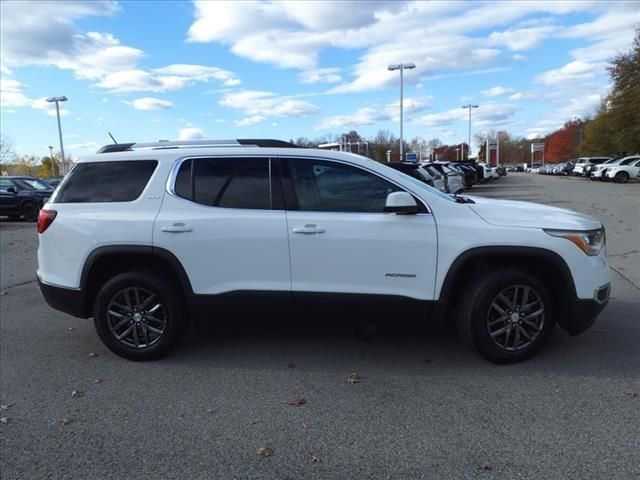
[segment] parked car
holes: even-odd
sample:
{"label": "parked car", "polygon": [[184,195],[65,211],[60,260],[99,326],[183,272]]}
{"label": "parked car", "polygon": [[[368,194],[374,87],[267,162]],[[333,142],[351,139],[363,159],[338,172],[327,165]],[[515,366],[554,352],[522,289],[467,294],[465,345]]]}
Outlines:
{"label": "parked car", "polygon": [[48,177],[45,177],[41,179],[53,187],[57,187],[64,177],[60,176],[52,176]]}
{"label": "parked car", "polygon": [[464,187],[466,189],[470,189],[474,184],[478,182],[478,178],[477,174],[476,169],[473,165],[469,163],[452,162],[448,164],[452,168],[456,170],[462,175]]}
{"label": "parked car", "polygon": [[529,173],[537,173],[539,169],[541,166],[541,164],[535,163],[529,167],[525,170]]}
{"label": "parked car", "polygon": [[37,220],[38,213],[44,202],[53,192],[54,188],[42,181],[36,178],[24,176],[6,176],[0,178],[0,215],[6,215],[12,220],[18,220],[21,216],[25,221],[34,222]]}
{"label": "parked car", "polygon": [[438,190],[444,193],[448,193],[447,183],[445,174],[431,163],[424,163],[420,165],[420,168],[425,170],[433,179],[433,186]]}
{"label": "parked car", "polygon": [[603,181],[607,181],[606,173],[607,169],[621,164],[626,165],[634,161],[639,157],[635,156],[618,156],[620,157],[615,157],[599,165],[594,165],[590,171],[590,179],[594,181],[597,180]]}
{"label": "parked car", "polygon": [[491,166],[484,163],[481,163],[477,165],[480,170],[481,176],[482,181],[488,181],[494,178],[493,172]]}
{"label": "parked car", "polygon": [[593,165],[601,164],[608,160],[611,157],[582,157],[577,160],[573,170],[573,175],[578,176],[588,176],[588,169]]}
{"label": "parked car", "polygon": [[80,159],[40,213],[37,279],[44,298],[54,308],[81,318],[93,317],[98,336],[115,354],[138,361],[161,357],[179,342],[190,322],[219,321],[236,312],[258,312],[267,319],[267,312],[294,310],[302,322],[309,312],[353,312],[363,319],[382,312],[400,322],[410,314],[455,322],[463,340],[487,359],[497,363],[519,362],[540,351],[557,323],[574,336],[588,329],[609,300],[610,284],[603,224],[593,217],[546,205],[444,194],[381,163],[351,153],[297,148],[293,144],[271,140],[165,142],[149,144],[112,144]]}
{"label": "parked car", "polygon": [[[427,169],[423,168],[420,164],[413,162],[391,162],[386,165],[419,180],[424,182],[432,187],[436,188],[434,182],[435,179]],[[441,191],[445,191],[444,185],[444,181],[442,181],[442,187]]]}
{"label": "parked car", "polygon": [[460,193],[464,191],[464,184],[462,175],[456,170],[449,166],[449,162],[433,162],[432,166],[439,170],[444,176],[446,183],[447,193],[455,194]]}
{"label": "parked car", "polygon": [[606,180],[612,180],[618,183],[627,183],[631,179],[636,179],[640,171],[640,156],[634,156],[630,157],[626,157],[616,164],[614,164],[606,168],[604,175]]}

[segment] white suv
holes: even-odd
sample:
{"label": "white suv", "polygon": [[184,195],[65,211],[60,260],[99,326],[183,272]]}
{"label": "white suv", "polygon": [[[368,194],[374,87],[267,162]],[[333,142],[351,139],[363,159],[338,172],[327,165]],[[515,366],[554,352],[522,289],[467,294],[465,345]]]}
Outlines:
{"label": "white suv", "polygon": [[79,161],[41,211],[39,219],[38,279],[43,296],[52,307],[82,318],[93,317],[97,332],[107,347],[117,354],[135,361],[160,357],[179,341],[189,323],[225,317],[224,311],[298,310],[302,316],[326,309],[352,313],[351,318],[369,318],[370,312],[384,312],[400,321],[412,310],[423,317],[455,321],[463,339],[492,362],[507,363],[531,357],[545,342],[557,322],[573,336],[589,328],[608,301],[610,276],[605,256],[605,234],[601,222],[586,215],[538,204],[447,195],[383,164],[351,153],[306,149],[274,140],[237,140],[110,145]]}
{"label": "white suv", "polygon": [[607,168],[603,175],[606,177],[605,180],[612,180],[617,183],[627,183],[631,179],[636,179],[640,173],[640,156],[635,156],[625,157],[619,162]]}

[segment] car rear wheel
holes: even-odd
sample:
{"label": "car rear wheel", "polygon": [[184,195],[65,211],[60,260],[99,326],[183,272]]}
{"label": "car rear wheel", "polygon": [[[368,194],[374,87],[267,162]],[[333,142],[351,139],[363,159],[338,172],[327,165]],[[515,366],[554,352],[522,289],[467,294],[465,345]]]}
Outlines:
{"label": "car rear wheel", "polygon": [[616,183],[627,183],[629,179],[629,174],[626,172],[619,172],[615,175],[614,179]]}
{"label": "car rear wheel", "polygon": [[180,318],[183,311],[181,299],[175,294],[171,286],[154,274],[145,272],[128,272],[116,276],[107,282],[99,291],[94,305],[94,322],[96,330],[104,344],[113,352],[122,357],[132,360],[153,360],[166,355],[179,341],[187,329],[187,318]]}
{"label": "car rear wheel", "polygon": [[21,207],[21,212],[23,217],[26,222],[34,222],[37,220],[39,208],[32,202],[27,202]]}
{"label": "car rear wheel", "polygon": [[457,325],[460,336],[469,345],[490,361],[501,364],[518,362],[530,358],[545,344],[555,325],[555,315],[551,296],[540,280],[530,274],[511,269],[499,269],[478,277],[464,297],[458,314]]}

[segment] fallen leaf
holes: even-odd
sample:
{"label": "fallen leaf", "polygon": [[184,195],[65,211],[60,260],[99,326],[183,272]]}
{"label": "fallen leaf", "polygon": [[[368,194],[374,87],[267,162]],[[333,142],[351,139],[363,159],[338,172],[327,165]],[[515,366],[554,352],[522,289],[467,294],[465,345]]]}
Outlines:
{"label": "fallen leaf", "polygon": [[307,429],[308,427],[308,423],[304,421],[301,424],[304,429]]}
{"label": "fallen leaf", "polygon": [[88,355],[88,357],[98,357],[98,354],[94,353],[95,352],[90,352]]}
{"label": "fallen leaf", "polygon": [[74,331],[75,329],[75,327],[68,327],[68,331]]}
{"label": "fallen leaf", "polygon": [[101,378],[97,378],[93,380],[93,383],[96,384],[102,383],[102,379]]}
{"label": "fallen leaf", "polygon": [[306,404],[306,400],[304,399],[297,399],[287,402],[289,405],[298,407],[303,405]]}
{"label": "fallen leaf", "polygon": [[79,398],[83,396],[84,396],[84,392],[79,390],[73,390],[71,393],[72,398]]}
{"label": "fallen leaf", "polygon": [[320,461],[320,459],[319,455],[315,454],[311,454],[311,461],[317,463],[321,462]]}
{"label": "fallen leaf", "polygon": [[213,410],[212,409],[208,409],[207,408],[206,413],[213,413]]}
{"label": "fallen leaf", "polygon": [[257,452],[260,457],[265,458],[271,456],[272,452],[272,450],[268,448],[264,447],[262,447],[258,449],[258,452]]}
{"label": "fallen leaf", "polygon": [[8,294],[8,292],[6,291],[2,291],[4,292],[0,292],[0,296],[1,295],[3,296]]}
{"label": "fallen leaf", "polygon": [[486,471],[491,471],[494,469],[489,465],[479,465],[477,468],[477,470]]}
{"label": "fallen leaf", "polygon": [[62,420],[62,424],[61,422],[62,427],[66,426],[74,422],[73,418],[69,417],[64,417]]}
{"label": "fallen leaf", "polygon": [[347,380],[347,383],[350,384],[354,384],[359,382],[360,378],[356,372],[352,372],[349,376]]}
{"label": "fallen leaf", "polygon": [[638,392],[634,390],[630,390],[626,392],[625,392],[628,396],[632,397],[636,397],[638,396]]}
{"label": "fallen leaf", "polygon": [[7,424],[9,420],[8,418],[4,416],[0,416],[0,423],[3,424]]}
{"label": "fallen leaf", "polygon": [[294,363],[290,363],[286,366],[288,366],[288,368],[295,368],[298,366]]}
{"label": "fallen leaf", "polygon": [[6,410],[10,409],[13,405],[11,404],[1,404],[0,406],[0,410]]}

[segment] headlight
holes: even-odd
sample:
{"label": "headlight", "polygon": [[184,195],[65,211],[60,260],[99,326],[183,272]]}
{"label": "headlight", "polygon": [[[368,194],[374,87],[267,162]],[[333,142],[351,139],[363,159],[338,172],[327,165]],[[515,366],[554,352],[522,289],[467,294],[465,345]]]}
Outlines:
{"label": "headlight", "polygon": [[590,256],[594,256],[598,255],[605,244],[605,232],[604,227],[596,230],[584,231],[556,230],[551,230],[545,229],[546,233],[553,236],[565,238],[572,242],[582,250],[586,254]]}

